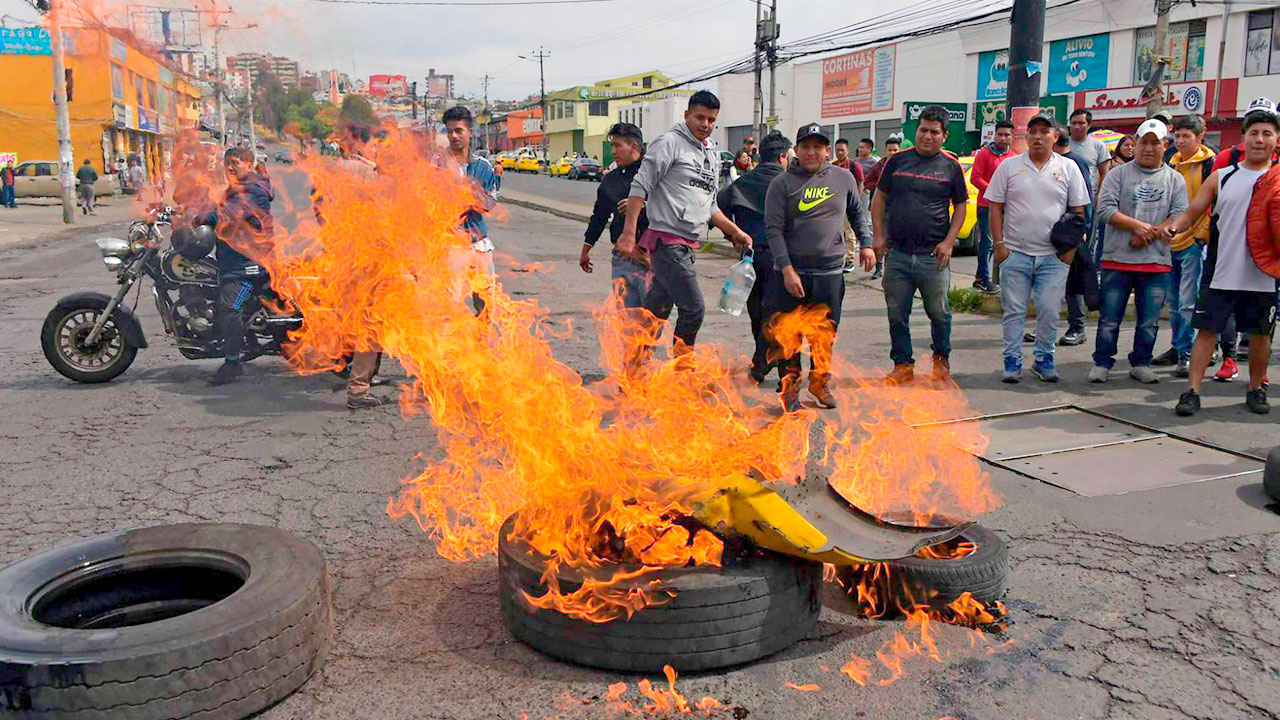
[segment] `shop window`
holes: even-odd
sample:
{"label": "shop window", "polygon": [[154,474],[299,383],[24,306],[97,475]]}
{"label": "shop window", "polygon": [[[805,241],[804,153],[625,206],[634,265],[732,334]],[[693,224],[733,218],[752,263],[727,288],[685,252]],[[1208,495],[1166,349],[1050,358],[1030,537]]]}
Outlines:
{"label": "shop window", "polygon": [[[1172,59],[1166,68],[1164,80],[1170,82],[1203,80],[1205,49],[1206,20],[1199,19],[1170,24],[1167,36],[1167,46],[1163,52]],[[1155,26],[1136,29],[1133,84],[1142,85],[1148,81],[1154,68],[1152,56],[1158,54],[1155,49]]]}
{"label": "shop window", "polygon": [[1256,76],[1272,74],[1280,74],[1280,12],[1273,10],[1249,12],[1245,53],[1244,74],[1248,76]]}
{"label": "shop window", "polygon": [[119,65],[111,64],[111,71],[112,95],[114,99],[124,100],[124,71]]}
{"label": "shop window", "polygon": [[155,109],[157,103],[156,99],[157,91],[157,84],[153,81],[147,81],[147,107],[151,109]]}
{"label": "shop window", "polygon": [[592,116],[601,117],[606,117],[609,115],[608,108],[608,100],[600,100],[598,101],[589,101],[588,115]]}

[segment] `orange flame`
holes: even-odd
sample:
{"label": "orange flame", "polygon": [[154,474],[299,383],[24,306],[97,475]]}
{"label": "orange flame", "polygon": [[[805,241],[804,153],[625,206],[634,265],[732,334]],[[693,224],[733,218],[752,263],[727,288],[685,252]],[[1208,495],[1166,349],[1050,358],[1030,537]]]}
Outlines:
{"label": "orange flame", "polygon": [[614,713],[630,717],[639,716],[699,715],[705,717],[711,717],[730,712],[730,708],[715,698],[707,696],[692,704],[676,687],[677,672],[669,665],[664,665],[663,672],[667,681],[667,687],[655,686],[646,678],[637,682],[637,690],[644,700],[637,706],[624,699],[629,686],[624,682],[613,683],[609,686],[605,698],[606,707]]}

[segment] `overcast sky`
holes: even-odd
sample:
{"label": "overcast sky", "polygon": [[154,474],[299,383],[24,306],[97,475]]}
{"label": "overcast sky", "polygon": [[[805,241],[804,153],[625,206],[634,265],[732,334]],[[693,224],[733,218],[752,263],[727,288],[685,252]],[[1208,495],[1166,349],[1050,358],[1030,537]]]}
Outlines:
{"label": "overcast sky", "polygon": [[[454,75],[456,92],[477,98],[483,93],[482,76],[490,74],[490,99],[520,99],[538,91],[538,64],[517,58],[543,46],[551,53],[545,64],[547,89],[552,90],[657,68],[679,80],[749,54],[754,34],[755,0],[612,0],[596,3],[518,7],[436,7],[380,5],[342,5],[304,0],[216,0],[220,7],[230,6],[239,17],[228,24],[258,23],[259,29],[223,32],[224,50],[266,51],[299,59],[305,71],[335,67],[362,79],[376,73],[401,74],[421,81],[430,69]],[[921,0],[780,0],[778,11],[783,44],[901,8],[921,4]],[[21,0],[0,0],[0,14],[32,20],[36,14]],[[190,7],[210,0],[148,0],[147,4]],[[125,0],[69,0],[104,5]],[[993,0],[973,0],[974,7]]]}

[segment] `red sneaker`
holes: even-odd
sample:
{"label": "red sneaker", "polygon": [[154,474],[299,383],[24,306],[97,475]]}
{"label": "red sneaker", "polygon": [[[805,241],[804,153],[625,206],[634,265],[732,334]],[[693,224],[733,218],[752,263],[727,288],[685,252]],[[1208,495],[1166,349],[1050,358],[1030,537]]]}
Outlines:
{"label": "red sneaker", "polygon": [[1213,376],[1213,380],[1219,382],[1228,382],[1233,381],[1239,376],[1239,369],[1235,358],[1226,357],[1223,361],[1221,367],[1217,373]]}

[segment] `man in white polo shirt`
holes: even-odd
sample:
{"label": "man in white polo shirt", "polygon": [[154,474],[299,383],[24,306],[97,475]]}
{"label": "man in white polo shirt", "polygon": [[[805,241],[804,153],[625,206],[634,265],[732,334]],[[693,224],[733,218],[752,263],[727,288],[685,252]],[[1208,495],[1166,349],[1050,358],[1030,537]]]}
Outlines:
{"label": "man in white polo shirt", "polygon": [[1033,296],[1038,316],[1033,371],[1042,381],[1057,382],[1060,378],[1054,366],[1054,341],[1057,336],[1061,303],[1064,297],[1071,255],[1060,259],[1051,240],[1053,227],[1068,209],[1083,218],[1084,207],[1090,203],[1090,193],[1085,179],[1075,162],[1053,151],[1058,132],[1053,120],[1045,115],[1037,115],[1027,123],[1028,151],[1003,162],[994,173],[985,192],[990,209],[989,222],[994,241],[994,254],[1000,268],[1003,315],[1004,366],[1001,380],[1007,383],[1020,382],[1023,359],[1021,347],[1029,304]]}

